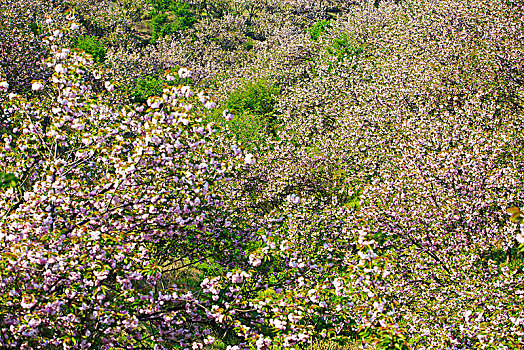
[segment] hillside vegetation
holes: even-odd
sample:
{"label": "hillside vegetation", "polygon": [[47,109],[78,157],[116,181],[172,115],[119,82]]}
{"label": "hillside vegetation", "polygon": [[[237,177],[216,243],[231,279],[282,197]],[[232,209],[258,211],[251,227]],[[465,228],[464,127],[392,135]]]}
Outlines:
{"label": "hillside vegetation", "polygon": [[524,2],[520,0],[407,0],[395,1],[283,0],[0,0],[0,349],[222,349],[226,350],[333,349],[521,349],[524,344],[524,171]]}

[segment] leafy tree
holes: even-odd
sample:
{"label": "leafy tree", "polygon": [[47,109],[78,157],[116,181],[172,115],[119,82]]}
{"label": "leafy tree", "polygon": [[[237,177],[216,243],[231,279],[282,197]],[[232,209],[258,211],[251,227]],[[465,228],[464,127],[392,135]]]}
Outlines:
{"label": "leafy tree", "polygon": [[42,26],[36,23],[32,22],[30,24],[29,22],[29,27],[33,34],[38,36],[39,35],[42,33]]}
{"label": "leafy tree", "polygon": [[267,142],[268,137],[272,137],[276,136],[277,120],[275,114],[275,107],[280,89],[278,87],[270,85],[264,81],[259,81],[247,83],[230,94],[224,106],[227,110],[235,115],[235,117],[230,124],[231,129],[241,143],[251,151],[256,149]]}
{"label": "leafy tree", "polygon": [[358,58],[360,55],[364,54],[367,45],[363,43],[359,45],[352,40],[348,34],[344,34],[339,37],[334,38],[329,46],[326,48],[329,53],[337,58],[338,62],[348,58],[354,57]]}

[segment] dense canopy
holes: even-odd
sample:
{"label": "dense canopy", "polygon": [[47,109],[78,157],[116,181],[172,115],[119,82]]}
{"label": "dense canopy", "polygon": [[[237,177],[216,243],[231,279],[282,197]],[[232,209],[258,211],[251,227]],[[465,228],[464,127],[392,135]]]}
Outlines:
{"label": "dense canopy", "polygon": [[404,0],[398,1],[282,0],[0,0],[0,349],[188,349],[261,350],[371,347],[375,349],[520,349],[524,344],[524,225],[524,134],[524,3],[520,0]]}

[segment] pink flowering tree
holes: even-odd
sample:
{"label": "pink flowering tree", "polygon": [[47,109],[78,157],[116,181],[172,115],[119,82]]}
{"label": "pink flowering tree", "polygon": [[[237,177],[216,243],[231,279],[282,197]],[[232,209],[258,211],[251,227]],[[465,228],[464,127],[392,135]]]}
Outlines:
{"label": "pink flowering tree", "polygon": [[[357,330],[343,326],[348,317],[339,313],[331,294],[351,300],[356,298],[351,281],[342,282],[337,271],[324,276],[324,272],[341,260],[348,245],[342,221],[327,235],[334,235],[335,241],[303,250],[304,240],[283,216],[298,219],[316,206],[297,207],[302,200],[291,196],[279,211],[255,218],[246,209],[238,181],[245,168],[256,165],[257,157],[246,153],[212,124],[204,124],[200,116],[203,110],[217,106],[206,92],[195,94],[187,85],[172,86],[173,74],[168,72],[163,95],[149,98],[146,105],[130,105],[119,99],[118,84],[107,79],[102,70],[84,52],[59,47],[60,39],[80,28],[72,18],[65,29],[53,29],[42,41],[51,53],[44,66],[51,71],[50,78],[33,81],[30,85],[33,96],[27,97],[11,92],[8,84],[2,84],[4,133],[0,163],[5,172],[11,173],[19,182],[1,192],[0,297],[0,341],[3,347],[20,349],[45,348],[200,348],[214,343],[218,336],[233,349],[287,347],[309,342],[317,335],[347,337]],[[363,250],[361,263],[353,276],[359,276],[362,269],[375,258],[362,235],[359,247]],[[191,268],[199,270],[193,283],[183,276],[189,274]],[[190,71],[181,68],[178,72],[181,79],[189,79]],[[368,285],[366,291],[371,299],[374,295]]]}
{"label": "pink flowering tree", "polygon": [[[299,348],[327,337],[344,343],[362,340],[379,348],[465,349],[517,348],[523,344],[524,310],[522,306],[522,227],[522,132],[523,88],[522,3],[508,1],[409,1],[354,4],[346,1],[235,1],[239,4],[258,4],[248,26],[249,13],[203,16],[192,31],[144,47],[132,39],[133,14],[119,14],[124,5],[114,2],[4,1],[1,8],[0,79],[0,338],[1,348],[76,348],[202,349],[215,346],[229,350]],[[254,147],[234,129],[249,123],[245,116],[227,111],[229,96],[250,81],[263,81],[278,88],[271,98],[272,132],[258,135],[264,141]],[[108,51],[104,62],[93,62],[91,55],[73,48],[79,35],[102,34]],[[140,95],[141,104],[129,103],[135,82],[154,78],[156,96]],[[329,17],[330,23],[314,41],[307,28]],[[191,4],[210,8],[220,1],[195,1]],[[55,15],[72,7],[80,13],[76,20],[71,12]],[[245,149],[258,149],[258,154],[245,153]]]}
{"label": "pink flowering tree", "polygon": [[[226,180],[243,160],[241,152],[227,156],[212,142],[217,131],[212,125],[205,125],[192,111],[191,93],[187,87],[165,87],[164,96],[149,98],[147,106],[122,106],[116,108],[104,101],[104,95],[110,96],[115,89],[111,82],[105,82],[106,93],[95,95],[86,77],[103,78],[90,58],[77,51],[50,46],[51,57],[45,63],[54,72],[49,80],[34,82],[31,88],[38,94],[30,100],[5,90],[4,123],[9,132],[2,139],[1,167],[21,180],[18,185],[1,192],[2,211],[0,340],[3,347],[24,348],[45,347],[110,348],[124,344],[169,344],[190,342],[205,338],[205,322],[198,323],[209,311],[204,299],[199,301],[192,291],[165,281],[166,271],[175,271],[187,263],[211,254],[220,241],[216,231],[206,228],[221,217],[207,214],[220,200],[217,184]],[[201,101],[208,102],[206,94],[200,94]]]}

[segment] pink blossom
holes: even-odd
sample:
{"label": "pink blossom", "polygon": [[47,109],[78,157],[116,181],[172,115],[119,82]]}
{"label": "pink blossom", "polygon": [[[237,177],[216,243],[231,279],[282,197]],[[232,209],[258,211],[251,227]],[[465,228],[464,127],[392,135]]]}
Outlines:
{"label": "pink blossom", "polygon": [[61,74],[65,73],[67,71],[65,67],[61,64],[57,64],[54,69],[56,73]]}
{"label": "pink blossom", "polygon": [[287,199],[290,203],[295,204],[299,204],[301,200],[301,199],[298,195],[292,194],[291,194],[287,196]]}
{"label": "pink blossom", "polygon": [[36,81],[32,82],[32,90],[35,91],[39,91],[43,90],[44,86],[41,81]]}
{"label": "pink blossom", "polygon": [[253,155],[249,153],[247,154],[246,154],[244,159],[244,163],[248,165],[253,165],[257,162],[256,161]]}
{"label": "pink blossom", "polygon": [[8,90],[9,86],[8,82],[6,81],[0,81],[0,91],[2,92],[6,92]]}
{"label": "pink blossom", "polygon": [[160,106],[162,102],[159,98],[155,97],[150,97],[149,99],[148,97],[147,103],[152,109],[156,109],[160,108]]}
{"label": "pink blossom", "polygon": [[249,262],[251,265],[256,267],[261,265],[262,261],[258,256],[254,254],[250,254],[249,257]]}
{"label": "pink blossom", "polygon": [[104,84],[105,87],[107,91],[112,92],[116,91],[115,90],[115,85],[108,81],[107,80]]}
{"label": "pink blossom", "polygon": [[35,296],[24,296],[20,304],[22,307],[23,308],[28,309],[34,306],[37,302],[37,300],[33,297]]}
{"label": "pink blossom", "polygon": [[230,113],[229,112],[227,109],[222,112],[222,115],[226,120],[231,121],[233,118],[234,120],[234,115]]}
{"label": "pink blossom", "polygon": [[193,92],[192,92],[190,87],[188,86],[183,86],[180,90],[183,95],[187,98],[191,98],[189,97],[193,96]]}
{"label": "pink blossom", "polygon": [[206,109],[212,109],[216,107],[217,105],[214,101],[210,100],[208,101],[206,101],[204,105]]}
{"label": "pink blossom", "polygon": [[191,77],[191,71],[189,69],[185,68],[181,68],[178,70],[178,74],[180,78],[187,78]]}

